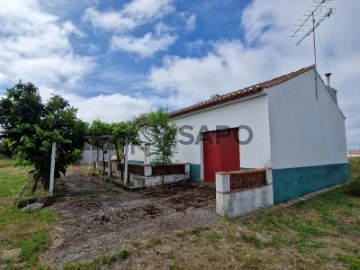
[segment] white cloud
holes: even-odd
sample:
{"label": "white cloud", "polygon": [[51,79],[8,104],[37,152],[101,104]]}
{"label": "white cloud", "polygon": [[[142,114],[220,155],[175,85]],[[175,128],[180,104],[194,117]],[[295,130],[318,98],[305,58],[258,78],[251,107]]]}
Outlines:
{"label": "white cloud", "polygon": [[193,31],[196,27],[196,20],[197,18],[195,14],[193,14],[187,19],[186,24],[186,30],[189,31]]}
{"label": "white cloud", "polygon": [[63,82],[68,85],[72,85],[80,78],[91,71],[94,65],[92,58],[78,55],[74,53],[71,43],[71,36],[75,35],[81,38],[84,34],[70,22],[60,22],[56,16],[43,11],[38,1],[34,0],[27,1],[0,1],[0,16],[2,19],[0,22],[0,72],[2,79],[0,83],[5,84],[11,84],[20,79],[38,84],[44,84],[51,85]]}
{"label": "white cloud", "polygon": [[173,0],[134,0],[124,6],[121,10],[113,10],[101,12],[94,8],[88,8],[85,12],[83,18],[84,22],[89,21],[94,28],[101,30],[113,32],[125,32],[130,31],[141,25],[149,22],[156,18],[160,18],[166,14],[171,13],[174,9],[172,4]]}
{"label": "white cloud", "polygon": [[196,52],[196,53],[200,52],[201,49],[206,45],[204,41],[201,39],[196,39],[198,40],[187,42],[185,42],[185,46],[189,52]]}
{"label": "white cloud", "polygon": [[186,106],[201,100],[209,99],[212,94],[222,94],[241,87],[256,81],[258,74],[253,72],[254,69],[261,74],[268,74],[272,64],[272,58],[266,62],[263,58],[267,58],[267,52],[259,50],[247,50],[240,41],[228,41],[224,41],[218,42],[213,45],[213,51],[201,58],[190,58],[168,57],[164,59],[164,67],[160,68],[153,68],[149,76],[150,85],[159,91],[171,91],[175,94],[171,98],[173,104],[178,107]]}
{"label": "white cloud", "polygon": [[129,16],[134,18],[138,21],[147,21],[152,19],[161,17],[166,14],[170,12],[174,11],[173,0],[134,0],[127,4],[123,10],[123,13]]}
{"label": "white cloud", "polygon": [[153,56],[156,52],[165,50],[176,41],[177,37],[168,33],[173,30],[163,22],[158,22],[154,27],[155,34],[148,32],[141,37],[137,37],[127,34],[141,25],[151,23],[156,19],[162,18],[165,15],[174,11],[173,0],[134,0],[126,4],[119,10],[113,10],[101,12],[94,8],[87,8],[82,19],[86,22],[89,21],[95,29],[107,31],[113,33],[110,42],[110,50],[115,52],[119,50],[135,54],[141,57],[148,57]]}
{"label": "white cloud", "polygon": [[54,94],[60,95],[67,100],[70,101],[70,105],[78,109],[77,116],[84,121],[91,122],[98,119],[107,122],[117,122],[129,120],[133,117],[150,110],[154,104],[160,104],[155,98],[133,97],[118,93],[104,95],[100,95],[88,98],[89,97],[82,97],[75,93],[72,93],[65,89],[50,87],[46,85],[38,84],[37,86],[44,101],[46,101]]}
{"label": "white cloud", "polygon": [[139,55],[141,57],[148,57],[153,56],[156,52],[161,51],[167,50],[169,46],[170,46],[176,41],[177,37],[171,35],[165,34],[159,37],[155,36],[151,33],[147,33],[141,38],[132,37],[126,36],[113,36],[111,42],[111,50],[113,51],[120,50],[131,53]]}
{"label": "white cloud", "polygon": [[[203,57],[182,58],[174,56],[165,56],[162,66],[152,68],[148,77],[149,85],[158,91],[172,93],[169,98],[174,106],[179,107],[187,106],[199,101],[207,99],[214,93],[224,93],[245,87],[249,85],[269,79],[275,76],[290,72],[313,63],[313,54],[311,37],[307,39],[299,46],[295,46],[296,40],[286,38],[292,25],[297,23],[297,19],[301,17],[302,13],[312,1],[307,2],[280,0],[273,1],[261,0],[254,0],[243,12],[241,18],[241,26],[244,31],[245,41],[231,40],[215,41],[211,50]],[[349,147],[360,144],[360,129],[353,126],[359,123],[354,117],[359,114],[358,106],[354,109],[352,100],[360,100],[360,94],[357,90],[360,80],[358,65],[360,58],[360,36],[355,34],[353,26],[360,23],[356,11],[360,9],[360,2],[355,0],[348,0],[346,4],[335,2],[330,3],[336,8],[336,14],[321,25],[317,30],[319,36],[329,64],[329,70],[323,59],[320,44],[318,40],[318,69],[321,74],[329,71],[333,72],[332,85],[339,90],[338,94],[339,104],[348,118],[348,137]]]}
{"label": "white cloud", "polygon": [[85,121],[90,122],[94,120],[99,119],[103,121],[112,122],[118,122],[128,120],[135,116],[139,115],[139,114],[150,110],[153,104],[153,100],[142,98],[134,98],[129,96],[118,94],[113,94],[111,95],[101,95],[94,97],[85,99],[77,96],[71,96],[71,105],[72,105],[79,109],[78,113],[78,117]]}
{"label": "white cloud", "polygon": [[45,24],[54,23],[57,19],[57,17],[50,14],[44,13],[39,10],[39,4],[37,0],[21,0],[17,1],[0,1],[0,16],[1,18],[0,23],[0,27],[1,33],[6,34],[25,34],[28,30],[32,30],[34,26],[40,26]]}
{"label": "white cloud", "polygon": [[88,47],[87,51],[89,54],[93,54],[99,52],[100,50],[95,44],[91,43],[90,43]]}
{"label": "white cloud", "polygon": [[89,21],[94,28],[107,31],[125,32],[134,29],[137,25],[134,18],[128,17],[124,17],[121,13],[114,11],[100,12],[95,9],[94,7],[86,9],[83,19],[85,21]]}

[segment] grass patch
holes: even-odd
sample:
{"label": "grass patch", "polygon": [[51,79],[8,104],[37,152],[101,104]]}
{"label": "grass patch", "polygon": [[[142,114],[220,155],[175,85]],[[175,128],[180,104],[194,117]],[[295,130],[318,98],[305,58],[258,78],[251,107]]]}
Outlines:
{"label": "grass patch", "polygon": [[264,245],[264,243],[257,237],[253,234],[249,234],[251,235],[244,233],[242,233],[241,236],[242,240],[247,243],[254,245],[257,248],[262,248]]}
{"label": "grass patch", "polygon": [[41,253],[45,251],[50,244],[50,238],[48,233],[46,232],[37,232],[30,238],[32,239],[28,239],[22,243],[20,253],[20,258],[24,261],[28,261],[32,265],[36,264],[38,262],[38,258]]}
{"label": "grass patch", "polygon": [[86,270],[101,269],[105,269],[104,266],[109,265],[115,262],[120,261],[126,260],[130,256],[130,252],[129,251],[125,249],[121,249],[111,253],[99,256],[93,260],[92,261],[77,263],[66,265],[62,268],[65,270]]}
{"label": "grass patch", "polygon": [[219,233],[215,232],[213,232],[207,235],[207,239],[210,243],[214,245],[218,243],[219,243],[221,237]]}
{"label": "grass patch", "polygon": [[337,259],[349,267],[349,269],[354,270],[360,270],[360,257],[356,257],[348,255],[341,254],[337,254]]}
{"label": "grass patch", "polygon": [[258,270],[266,269],[266,264],[265,266],[264,260],[260,255],[256,254],[252,254],[248,256],[244,259],[244,263],[243,265],[245,269],[260,269]]}
{"label": "grass patch", "polygon": [[349,158],[349,162],[350,168],[351,178],[356,178],[360,176],[360,158],[358,157],[351,157],[353,158]]}
{"label": "grass patch", "polygon": [[24,268],[40,268],[38,261],[39,255],[51,244],[49,232],[53,226],[56,220],[55,214],[50,209],[43,209],[39,211],[31,213],[24,213],[20,211],[14,203],[16,194],[28,179],[28,172],[29,168],[19,167],[14,166],[15,162],[12,160],[0,160],[0,253],[6,250],[20,248],[20,258],[13,258],[7,262],[9,269],[16,268],[16,265],[13,265],[13,261],[20,260],[25,262]]}
{"label": "grass patch", "polygon": [[147,247],[152,247],[162,244],[162,242],[163,242],[161,238],[155,237],[153,238],[151,238],[148,243]]}
{"label": "grass patch", "polygon": [[175,253],[173,251],[170,251],[163,253],[162,256],[164,259],[171,260],[175,259]]}

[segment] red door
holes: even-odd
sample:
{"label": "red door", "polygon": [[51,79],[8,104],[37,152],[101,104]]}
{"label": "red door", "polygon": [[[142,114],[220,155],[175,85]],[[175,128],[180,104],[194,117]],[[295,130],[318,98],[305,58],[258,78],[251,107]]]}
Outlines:
{"label": "red door", "polygon": [[203,146],[204,168],[204,180],[208,182],[214,182],[216,172],[223,171],[238,171],[240,168],[240,156],[238,140],[235,138],[238,138],[238,129],[229,129],[226,130],[207,132],[203,134]]}

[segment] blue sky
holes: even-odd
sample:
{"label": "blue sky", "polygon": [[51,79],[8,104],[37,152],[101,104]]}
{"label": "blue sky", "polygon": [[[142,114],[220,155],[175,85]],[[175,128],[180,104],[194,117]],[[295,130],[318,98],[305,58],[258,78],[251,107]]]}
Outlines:
{"label": "blue sky", "polygon": [[[79,109],[78,116],[87,122],[96,119],[107,121],[121,121],[160,105],[169,107],[173,110],[207,99],[213,94],[221,94],[272,78],[313,64],[312,39],[307,39],[299,46],[295,46],[296,40],[285,38],[314,0],[255,0],[251,1],[227,0],[192,1],[180,0],[130,0],[126,1],[106,0],[18,0],[14,1],[0,0],[0,94],[20,80],[33,82],[40,90],[45,101],[52,94],[61,94]],[[318,30],[318,70],[320,74],[333,72],[332,85],[339,90],[339,104],[346,117],[348,148],[360,149],[360,110],[358,105],[360,77],[360,35],[355,26],[360,23],[357,13],[360,8],[360,0],[336,0],[329,5],[336,8],[336,14],[323,23]]]}

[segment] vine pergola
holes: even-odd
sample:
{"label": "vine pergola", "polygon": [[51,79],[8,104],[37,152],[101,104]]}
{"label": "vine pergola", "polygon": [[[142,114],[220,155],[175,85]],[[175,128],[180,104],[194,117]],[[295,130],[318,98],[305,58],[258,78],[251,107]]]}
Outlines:
{"label": "vine pergola", "polygon": [[[96,166],[97,174],[99,174],[99,166],[98,162],[99,156],[99,150],[100,144],[104,151],[104,145],[108,144],[107,145],[108,151],[108,178],[112,177],[111,157],[110,152],[111,144],[115,144],[116,148],[117,158],[119,162],[120,160],[119,155],[119,151],[118,146],[124,146],[124,181],[127,182],[128,172],[128,147],[130,142],[129,137],[130,139],[131,132],[121,132],[117,134],[117,138],[118,139],[114,140],[111,135],[90,136],[86,136],[86,139],[88,139],[90,146],[90,151],[92,151],[92,146],[96,146],[97,154]],[[90,160],[91,165],[92,164],[92,160]],[[103,165],[105,169],[105,164],[103,164]],[[91,158],[92,159],[92,155]]]}

